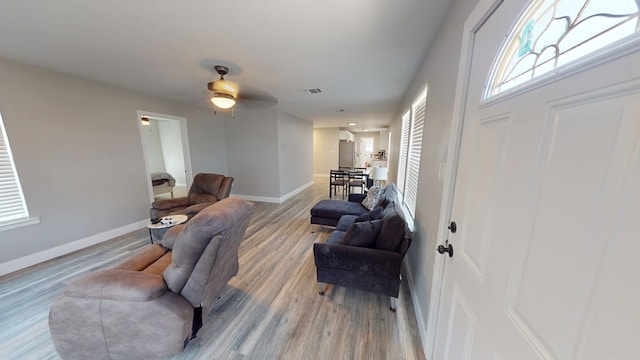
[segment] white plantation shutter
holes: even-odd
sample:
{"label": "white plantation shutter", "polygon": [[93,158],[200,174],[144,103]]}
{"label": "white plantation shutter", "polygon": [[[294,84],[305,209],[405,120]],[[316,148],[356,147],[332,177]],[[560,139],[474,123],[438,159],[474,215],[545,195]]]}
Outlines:
{"label": "white plantation shutter", "polygon": [[0,209],[0,224],[15,220],[28,218],[28,212],[15,167],[13,161],[7,136],[1,116],[0,118]]}
{"label": "white plantation shutter", "polygon": [[405,184],[407,165],[407,160],[409,147],[411,118],[411,114],[408,109],[402,117],[401,139],[399,153],[398,173],[397,178],[397,188],[401,195],[404,195]]}
{"label": "white plantation shutter", "polygon": [[418,97],[412,106],[411,133],[409,144],[407,163],[407,171],[404,194],[404,202],[412,217],[415,217],[415,211],[417,200],[418,183],[420,166],[421,150],[425,117],[426,97],[426,92]]}
{"label": "white plantation shutter", "polygon": [[417,202],[417,197],[422,141],[425,118],[427,90],[425,88],[414,100],[409,110],[404,113],[402,117],[402,125],[397,178],[397,186],[401,196],[404,207],[408,211],[411,218],[415,217],[415,210]]}

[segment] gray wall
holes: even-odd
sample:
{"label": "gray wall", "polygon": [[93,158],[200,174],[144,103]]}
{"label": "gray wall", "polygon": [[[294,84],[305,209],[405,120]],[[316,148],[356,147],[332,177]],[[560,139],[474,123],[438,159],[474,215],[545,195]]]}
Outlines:
{"label": "gray wall", "polygon": [[392,135],[392,144],[389,173],[390,179],[395,182],[397,174],[397,159],[401,122],[401,115],[424,85],[428,83],[425,126],[421,157],[419,185],[416,213],[416,231],[415,238],[407,255],[407,269],[414,286],[411,290],[414,296],[419,325],[423,337],[428,317],[434,261],[443,185],[438,176],[440,163],[447,161],[447,149],[453,112],[453,107],[464,22],[479,0],[454,0],[445,19],[442,24],[408,90],[390,128]]}
{"label": "gray wall", "polygon": [[166,171],[162,145],[160,135],[159,121],[153,119],[149,119],[149,125],[142,127],[143,146],[145,147],[149,169],[150,172],[164,172]]}
{"label": "gray wall", "polygon": [[174,177],[178,186],[186,186],[187,182],[186,179],[184,154],[180,130],[180,123],[176,120],[160,120],[158,123],[160,132],[161,144],[165,168],[166,171]]}
{"label": "gray wall", "polygon": [[236,110],[234,118],[228,117],[225,121],[229,175],[235,178],[232,190],[233,195],[278,198],[280,194],[279,173],[278,134],[278,121],[276,109],[267,109],[265,110]]}
{"label": "gray wall", "polygon": [[313,123],[299,118],[284,112],[278,111],[278,133],[279,155],[279,171],[280,197],[284,196],[306,184],[313,182],[313,163],[311,159],[313,158]]}
{"label": "gray wall", "polygon": [[285,195],[313,181],[312,167],[313,149],[313,130],[312,123],[273,108],[271,109],[237,110],[233,118],[229,117],[225,118],[225,130],[227,145],[227,154],[229,175],[235,177],[232,194],[260,201],[277,201]]}
{"label": "gray wall", "polygon": [[128,90],[6,60],[0,59],[0,109],[10,141],[30,214],[41,219],[40,223],[0,232],[0,241],[5,245],[0,255],[0,264],[92,237],[101,233],[147,221],[149,205],[149,181],[146,173],[138,115],[138,111],[186,118],[190,154],[193,173],[206,172],[228,174],[236,178],[231,193],[276,200],[312,182],[313,130],[311,123],[274,109],[258,110],[237,110],[233,119],[228,111],[214,115],[211,110],[178,103]]}
{"label": "gray wall", "polygon": [[339,157],[338,147],[339,143],[339,128],[317,128],[313,130],[313,145],[314,149],[313,154],[313,171],[314,175],[328,177],[331,169],[338,169]]}
{"label": "gray wall", "polygon": [[202,171],[227,173],[227,164],[223,120],[213,117],[207,109],[185,105],[104,84],[65,75],[0,59],[0,109],[6,128],[29,210],[32,215],[42,217],[39,224],[0,232],[0,239],[3,249],[0,253],[0,263],[12,260],[140,221],[148,219],[149,200],[148,185],[137,115],[138,110],[183,117],[187,119],[190,148],[194,173]]}

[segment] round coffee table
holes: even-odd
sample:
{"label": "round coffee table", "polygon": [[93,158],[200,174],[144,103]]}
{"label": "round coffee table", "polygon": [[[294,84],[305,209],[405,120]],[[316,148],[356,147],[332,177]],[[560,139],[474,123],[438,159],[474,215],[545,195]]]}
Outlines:
{"label": "round coffee table", "polygon": [[168,215],[162,217],[161,221],[155,224],[150,223],[146,224],[149,231],[151,243],[153,244],[154,240],[161,241],[168,229],[176,225],[181,224],[187,221],[188,217],[185,215]]}

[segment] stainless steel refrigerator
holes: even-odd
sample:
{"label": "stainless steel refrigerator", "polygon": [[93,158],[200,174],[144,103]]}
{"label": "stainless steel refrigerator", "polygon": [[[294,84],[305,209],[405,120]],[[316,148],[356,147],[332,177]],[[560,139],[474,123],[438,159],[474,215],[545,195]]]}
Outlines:
{"label": "stainless steel refrigerator", "polygon": [[339,167],[346,167],[353,168],[355,165],[355,153],[354,142],[343,140],[339,140]]}

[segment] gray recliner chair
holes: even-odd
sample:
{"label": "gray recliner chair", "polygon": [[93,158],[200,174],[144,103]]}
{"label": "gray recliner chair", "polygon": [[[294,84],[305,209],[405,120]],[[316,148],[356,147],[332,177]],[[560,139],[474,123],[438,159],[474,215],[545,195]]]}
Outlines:
{"label": "gray recliner chair", "polygon": [[238,249],[250,220],[253,203],[237,198],[226,198],[202,210],[187,223],[171,228],[164,237],[161,244],[150,245],[140,252],[111,269],[85,275],[66,287],[61,298],[54,303],[49,314],[49,326],[55,347],[62,359],[83,359],[98,358],[111,359],[156,358],[174,355],[182,351],[190,339],[194,337],[229,280],[238,273]]}
{"label": "gray recliner chair", "polygon": [[163,216],[180,214],[186,215],[190,218],[206,207],[225,198],[229,197],[234,178],[223,175],[210,173],[198,173],[194,178],[187,196],[169,199],[163,199],[154,201],[150,210],[150,219],[155,219]]}

